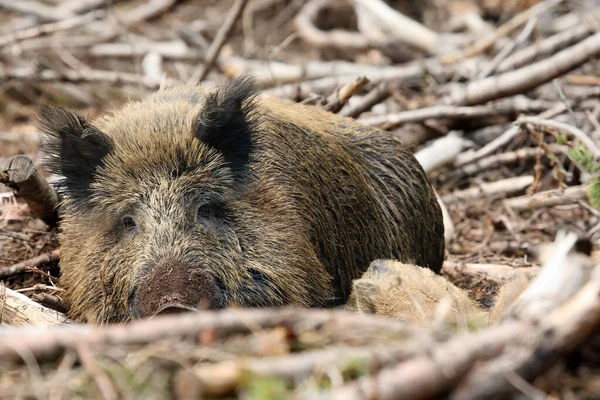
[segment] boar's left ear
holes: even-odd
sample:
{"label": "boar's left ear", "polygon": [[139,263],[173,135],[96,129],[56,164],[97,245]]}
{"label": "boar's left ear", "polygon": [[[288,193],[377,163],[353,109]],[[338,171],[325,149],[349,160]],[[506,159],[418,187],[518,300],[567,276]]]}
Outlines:
{"label": "boar's left ear", "polygon": [[256,95],[254,81],[246,76],[237,79],[208,95],[202,110],[197,119],[195,127],[197,138],[222,153],[235,177],[239,178],[245,175],[253,146],[253,132],[257,126],[257,116],[255,112],[255,101]]}
{"label": "boar's left ear", "polygon": [[45,164],[50,172],[64,177],[62,190],[75,199],[79,199],[90,195],[90,186],[97,168],[101,164],[104,157],[111,151],[112,145],[111,139],[86,121],[83,117],[62,107],[43,107],[40,112],[39,117],[42,129],[47,135],[43,145],[43,149],[47,157]]}

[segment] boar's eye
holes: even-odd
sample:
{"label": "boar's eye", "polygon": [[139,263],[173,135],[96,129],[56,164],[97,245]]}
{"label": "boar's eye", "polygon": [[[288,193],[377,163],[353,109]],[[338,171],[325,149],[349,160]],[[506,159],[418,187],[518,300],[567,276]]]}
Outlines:
{"label": "boar's eye", "polygon": [[211,214],[211,208],[209,204],[205,204],[201,206],[200,206],[197,214],[199,219],[202,218],[202,219],[206,219],[210,218]]}
{"label": "boar's eye", "polygon": [[122,218],[123,224],[124,226],[127,231],[129,231],[133,230],[136,226],[136,224],[133,219],[129,216],[125,216]]}

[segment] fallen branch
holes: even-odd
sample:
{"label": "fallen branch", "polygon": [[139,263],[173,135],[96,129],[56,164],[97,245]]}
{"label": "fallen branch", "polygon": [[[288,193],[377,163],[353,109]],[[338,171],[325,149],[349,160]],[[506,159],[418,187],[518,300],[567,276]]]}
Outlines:
{"label": "fallen branch", "polygon": [[43,254],[21,262],[8,267],[0,267],[0,279],[6,278],[11,276],[25,272],[32,268],[41,266],[41,265],[56,261],[60,258],[60,249],[57,249],[51,252]]}
{"label": "fallen branch", "polygon": [[460,191],[456,191],[451,194],[443,196],[442,199],[446,204],[452,203],[460,200],[475,199],[489,196],[502,194],[506,195],[522,191],[534,182],[534,176],[520,176],[487,183],[477,184],[470,188]]}
{"label": "fallen branch", "polygon": [[282,326],[302,331],[326,327],[334,331],[339,339],[349,335],[359,335],[366,332],[385,332],[390,335],[395,334],[412,335],[420,331],[399,321],[379,318],[369,315],[358,315],[349,311],[326,310],[306,310],[290,308],[266,309],[229,309],[217,311],[206,311],[169,316],[162,316],[138,321],[125,325],[111,325],[100,327],[89,325],[79,325],[61,326],[46,332],[41,337],[39,329],[32,328],[8,328],[0,331],[0,360],[19,359],[19,353],[14,349],[26,349],[36,357],[57,357],[65,351],[81,344],[93,346],[143,344],[168,338],[177,338],[185,336],[197,336],[201,331],[212,330],[218,338],[235,333],[247,333],[257,328],[267,329]]}
{"label": "fallen branch", "polygon": [[144,42],[135,44],[119,42],[101,43],[92,46],[85,52],[91,56],[103,58],[106,57],[128,57],[144,56],[149,53],[155,53],[166,59],[185,61],[201,61],[205,58],[203,52],[190,48],[182,40],[166,41]]}
{"label": "fallen branch", "polygon": [[521,96],[514,99],[501,100],[490,106],[462,106],[440,105],[413,110],[359,119],[363,124],[375,126],[385,125],[389,130],[403,124],[413,122],[420,122],[431,119],[450,119],[454,120],[475,119],[516,114],[520,113],[537,112],[548,109],[557,103],[540,100],[534,100],[526,99]]}
{"label": "fallen branch", "polygon": [[[83,70],[63,69],[57,71],[46,69],[40,71],[33,68],[24,68],[4,70],[0,69],[0,80],[9,80],[7,79],[47,82],[52,81],[87,82],[94,82],[107,83],[113,85],[127,84],[130,85],[139,85],[149,89],[159,89],[161,82],[145,76],[123,72],[87,69]],[[179,81],[172,79],[167,79],[167,86],[174,86]]]}
{"label": "fallen branch", "polygon": [[566,188],[564,191],[557,190],[553,190],[542,192],[529,196],[529,195],[512,198],[504,201],[504,205],[515,211],[520,211],[531,210],[543,207],[552,207],[562,205],[574,204],[587,198],[587,186],[574,186]]}
{"label": "fallen branch", "polygon": [[427,399],[435,397],[454,387],[475,365],[497,356],[519,336],[525,334],[526,326],[515,323],[506,323],[499,327],[471,334],[457,336],[445,343],[433,348],[426,354],[412,359],[393,367],[384,369],[373,377],[361,378],[355,383],[346,384],[342,388],[333,390],[328,398],[343,400],[349,400],[370,398],[382,400],[393,399]]}
{"label": "fallen branch", "polygon": [[105,0],[66,0],[61,2],[58,8],[62,10],[65,10],[69,13],[75,14],[79,14],[90,11],[97,8],[101,7],[105,4]]}
{"label": "fallen branch", "polygon": [[[459,167],[476,161],[491,154],[495,151],[513,141],[517,136],[523,132],[521,128],[517,125],[514,125],[507,130],[502,134],[477,151],[465,152],[458,156],[454,164],[455,167]],[[550,118],[568,109],[568,104],[561,103],[552,108],[545,111],[536,116],[539,118]]]}
{"label": "fallen branch", "polygon": [[0,325],[32,325],[38,327],[46,327],[63,324],[69,322],[67,316],[54,310],[49,309],[30,299],[24,295],[7,288],[0,282]]}
{"label": "fallen branch", "polygon": [[588,281],[592,270],[595,264],[590,257],[573,251],[577,238],[576,234],[559,231],[555,243],[544,245],[539,249],[538,259],[544,266],[522,294],[503,317],[503,319],[513,318],[533,320],[540,319],[575,295]]}
{"label": "fallen branch", "polygon": [[271,86],[275,84],[283,84],[305,80],[312,80],[321,78],[334,76],[339,77],[347,76],[352,77],[368,76],[392,69],[396,69],[399,67],[391,66],[378,66],[340,61],[308,61],[300,65],[292,64],[270,60],[256,60],[246,59],[239,57],[229,57],[221,60],[220,66],[224,73],[230,78],[236,78],[242,75],[252,75],[260,85],[264,87]]}
{"label": "fallen branch", "polygon": [[266,90],[262,93],[272,96],[286,98],[296,98],[299,94],[305,96],[312,93],[321,93],[332,88],[341,86],[350,82],[360,76],[366,76],[371,83],[392,82],[399,84],[410,81],[414,81],[421,82],[426,75],[441,75],[448,78],[458,73],[460,66],[446,66],[443,69],[438,58],[431,58],[423,60],[417,61],[398,66],[365,67],[365,71],[343,75],[338,74],[337,72],[323,78],[306,81],[296,84],[288,84]]}
{"label": "fallen branch", "polygon": [[499,64],[496,70],[501,73],[510,71],[521,67],[540,57],[554,54],[565,47],[578,42],[589,36],[593,32],[588,25],[578,25],[577,26],[564,31],[542,40],[532,45],[514,53],[513,55],[507,58]]}
{"label": "fallen branch", "polygon": [[533,89],[578,67],[592,58],[600,55],[600,33],[596,33],[588,38],[546,59],[530,65],[523,68],[469,83],[454,90],[452,94],[443,100],[446,104],[461,105],[474,105],[520,93]]}
{"label": "fallen branch", "polygon": [[430,337],[419,340],[411,340],[406,343],[387,345],[375,344],[367,348],[355,347],[332,347],[324,349],[310,350],[299,353],[293,353],[285,357],[268,357],[229,361],[213,364],[206,364],[196,367],[192,371],[199,387],[204,395],[208,397],[223,396],[234,393],[244,376],[251,376],[256,379],[263,377],[278,378],[293,381],[303,380],[320,371],[332,368],[343,368],[343,364],[348,360],[365,365],[369,371],[374,372],[393,364],[423,353],[436,343]]}
{"label": "fallen branch", "polygon": [[[367,125],[376,126],[385,125],[388,129],[392,129],[402,124],[413,122],[421,122],[430,119],[439,119],[443,118],[458,119],[464,119],[483,118],[502,114],[502,110],[492,107],[485,106],[471,107],[459,107],[447,105],[439,105],[415,110],[387,114],[379,116],[368,117],[360,119],[360,122]],[[511,112],[513,110],[505,110]]]}
{"label": "fallen branch", "polygon": [[353,0],[356,10],[357,15],[368,14],[376,26],[381,30],[381,27],[390,36],[399,41],[404,42],[421,49],[431,54],[438,54],[449,49],[439,46],[440,42],[439,35],[434,31],[406,16],[400,13],[381,0]]}
{"label": "fallen branch", "polygon": [[448,135],[434,141],[428,146],[415,153],[415,156],[425,171],[425,172],[429,173],[445,165],[452,163],[456,156],[469,144],[466,140],[454,134],[448,134]]}
{"label": "fallen branch", "polygon": [[58,217],[57,210],[59,198],[55,191],[42,176],[37,169],[33,161],[28,157],[24,155],[17,155],[6,160],[3,166],[0,170],[0,182],[13,190],[16,195],[24,199],[28,205],[32,213],[41,219],[50,226],[55,226],[58,221]]}
{"label": "fallen branch", "polygon": [[146,20],[153,18],[165,12],[175,5],[176,0],[151,0],[140,4],[134,8],[128,10],[118,16],[119,22],[128,26],[134,25]]}
{"label": "fallen branch", "polygon": [[[591,275],[591,279],[586,283],[576,277],[581,270],[590,268],[590,259],[582,255],[568,256],[568,249],[554,249],[564,255],[557,254],[549,260],[555,267],[544,267],[536,279],[539,284],[536,288],[535,281],[518,300],[515,306],[520,318],[529,318],[537,323],[537,327],[519,337],[503,356],[474,370],[466,380],[451,394],[450,399],[495,399],[508,398],[519,390],[507,380],[509,376],[516,375],[529,382],[554,365],[559,359],[579,346],[600,327],[600,267],[596,268]],[[564,302],[577,287],[585,284],[569,301]],[[553,311],[548,315],[548,309]]]}

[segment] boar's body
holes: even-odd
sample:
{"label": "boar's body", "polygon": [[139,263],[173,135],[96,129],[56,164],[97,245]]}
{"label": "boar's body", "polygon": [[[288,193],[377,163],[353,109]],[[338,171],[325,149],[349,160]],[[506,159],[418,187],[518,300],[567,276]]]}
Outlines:
{"label": "boar's body", "polygon": [[351,284],[376,258],[392,258],[440,271],[444,250],[442,216],[428,179],[413,155],[390,133],[370,128],[311,106],[254,97],[250,80],[241,79],[214,91],[189,85],[162,91],[91,123],[68,111],[54,108],[43,109],[41,121],[49,136],[45,146],[50,170],[63,176],[61,279],[73,319],[101,322],[119,321],[151,315],[170,308],[281,306],[289,303],[305,307],[341,305],[347,298]]}

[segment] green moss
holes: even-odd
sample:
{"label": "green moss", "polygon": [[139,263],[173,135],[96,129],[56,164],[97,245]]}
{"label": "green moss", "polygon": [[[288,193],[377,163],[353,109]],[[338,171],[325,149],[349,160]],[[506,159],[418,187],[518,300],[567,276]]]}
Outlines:
{"label": "green moss", "polygon": [[595,178],[597,179],[592,180],[588,188],[587,194],[590,203],[595,209],[600,210],[600,178]]}
{"label": "green moss", "polygon": [[345,381],[352,380],[356,379],[369,373],[369,367],[367,361],[361,358],[352,357],[354,358],[348,358],[342,361],[339,366],[340,370]]}
{"label": "green moss", "polygon": [[584,171],[590,174],[595,175],[600,172],[600,165],[594,158],[592,154],[587,147],[581,144],[578,144],[574,147],[569,149],[569,153],[568,154],[569,158],[580,165]]}
{"label": "green moss", "polygon": [[283,400],[288,398],[288,386],[286,381],[282,378],[270,377],[246,377],[246,392],[249,398],[255,400]]}

